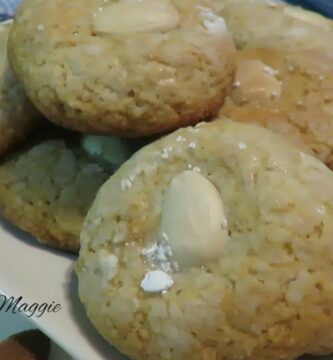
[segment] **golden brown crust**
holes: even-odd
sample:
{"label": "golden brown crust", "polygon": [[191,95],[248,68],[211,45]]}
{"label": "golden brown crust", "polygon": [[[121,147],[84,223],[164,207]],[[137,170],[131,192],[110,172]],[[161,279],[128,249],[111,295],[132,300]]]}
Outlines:
{"label": "golden brown crust", "polygon": [[37,126],[37,121],[41,116],[33,106],[30,101],[26,96],[22,87],[18,82],[10,68],[7,59],[7,41],[10,29],[13,24],[9,23],[5,25],[0,24],[0,154],[2,154],[6,151],[13,145],[23,140],[30,131]]}
{"label": "golden brown crust", "polygon": [[[191,124],[215,115],[224,98],[226,88],[230,85],[234,66],[233,58],[235,50],[231,36],[223,26],[219,32],[209,31],[203,26],[204,18],[203,12],[193,0],[171,0],[181,15],[181,24],[174,30],[164,33],[142,33],[127,35],[115,35],[95,33],[92,29],[92,14],[102,3],[97,0],[86,1],[84,6],[77,6],[77,1],[66,2],[49,0],[41,2],[37,0],[27,0],[20,6],[10,38],[9,45],[10,62],[33,102],[46,117],[60,125],[84,132],[119,135],[133,137],[171,131],[181,126]],[[209,1],[201,1],[209,6]]]}
{"label": "golden brown crust", "polygon": [[[29,204],[17,204],[19,207],[12,207],[5,205],[0,199],[1,214],[4,218],[24,231],[32,235],[41,243],[60,250],[73,252],[77,253],[79,250],[79,245],[78,236],[67,234],[60,230],[53,217],[46,211],[41,210]],[[6,201],[12,201],[11,196],[4,196],[2,191],[2,195]],[[7,193],[12,191],[11,187],[6,188]]]}
{"label": "golden brown crust", "polygon": [[333,34],[333,21],[316,13],[307,11],[300,7],[288,5],[283,2],[278,2],[266,0],[215,0],[217,6],[223,9],[219,12],[224,19],[233,35],[237,48],[242,49],[248,47],[252,48],[261,47],[269,47],[293,50],[315,49],[319,48],[328,52],[333,56],[332,38]]}
{"label": "golden brown crust", "polygon": [[252,101],[241,103],[233,95],[237,88],[231,89],[230,95],[220,110],[220,113],[237,121],[256,124],[267,128],[283,135],[309,153],[315,156],[331,167],[333,166],[333,70],[333,64],[330,57],[320,50],[306,51],[292,51],[269,48],[256,48],[241,50],[238,55],[238,63],[247,60],[259,60],[277,72],[276,78],[281,81],[282,89],[281,96],[276,98],[269,102],[263,103]]}
{"label": "golden brown crust", "polygon": [[[268,360],[295,359],[303,353],[325,354],[332,352],[333,286],[331,280],[333,252],[332,244],[333,222],[333,174],[323,163],[289,144],[281,137],[261,127],[221,119],[192,128],[181,129],[141,149],[102,186],[87,216],[81,235],[81,248],[77,268],[79,280],[79,295],[89,317],[100,333],[121,351],[133,358],[143,360],[167,359],[184,360],[221,359]],[[197,266],[173,271],[162,265],[164,261],[173,261],[171,241],[171,252],[157,252],[155,261],[148,254],[158,241],[168,188],[173,179],[188,169],[197,171],[214,185],[222,198],[230,239],[217,259],[208,260]],[[162,269],[171,276],[175,284],[164,294],[145,292],[140,282],[150,270]]]}
{"label": "golden brown crust", "polygon": [[79,235],[84,218],[91,204],[98,189],[111,173],[110,167],[105,163],[99,164],[97,160],[92,158],[76,144],[67,144],[60,139],[36,143],[27,150],[14,155],[0,166],[0,206],[2,215],[12,223],[34,236],[39,241],[52,247],[76,252],[79,248]]}
{"label": "golden brown crust", "polygon": [[[207,102],[205,109],[195,104],[193,104],[191,110],[185,113],[180,118],[177,114],[174,118],[170,118],[170,123],[160,123],[157,116],[155,121],[149,128],[145,127],[140,127],[133,129],[128,128],[124,129],[120,124],[127,120],[123,118],[119,118],[119,121],[115,121],[111,124],[104,121],[104,117],[100,119],[96,118],[96,122],[90,124],[77,117],[72,119],[71,122],[53,117],[51,113],[48,113],[48,107],[43,110],[47,118],[61,126],[70,129],[82,132],[88,134],[100,134],[111,133],[116,136],[125,136],[129,138],[133,138],[149,136],[152,134],[165,134],[186,126],[194,125],[204,119],[206,120],[213,119],[221,107],[221,94],[226,95],[227,91],[223,90],[219,95]],[[143,116],[138,122],[145,122],[146,118]],[[117,120],[115,116],[113,120]]]}

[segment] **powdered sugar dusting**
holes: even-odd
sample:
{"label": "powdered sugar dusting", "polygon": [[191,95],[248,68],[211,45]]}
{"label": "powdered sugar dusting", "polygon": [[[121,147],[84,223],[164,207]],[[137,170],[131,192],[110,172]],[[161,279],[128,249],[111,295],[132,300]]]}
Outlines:
{"label": "powdered sugar dusting", "polygon": [[141,254],[145,256],[147,260],[153,268],[161,269],[163,271],[167,273],[174,271],[178,271],[178,264],[172,261],[172,251],[169,240],[167,234],[163,233],[158,237],[158,241],[154,243],[148,248],[142,250]]}
{"label": "powdered sugar dusting", "polygon": [[121,181],[121,187],[122,191],[126,191],[128,189],[132,187],[132,182],[128,179],[124,179],[122,180]]}
{"label": "powdered sugar dusting", "polygon": [[205,7],[199,6],[198,7],[200,10],[201,15],[203,19],[203,25],[209,33],[216,34],[221,34],[223,35],[227,33],[227,27],[225,22],[223,18],[214,13],[211,9]]}

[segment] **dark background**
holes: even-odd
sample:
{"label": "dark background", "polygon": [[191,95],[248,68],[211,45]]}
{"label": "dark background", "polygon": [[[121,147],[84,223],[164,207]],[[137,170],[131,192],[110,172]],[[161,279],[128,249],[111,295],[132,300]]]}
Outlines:
{"label": "dark background", "polygon": [[329,16],[333,18],[333,0],[287,0],[290,4],[299,5],[300,5],[310,10],[318,12],[324,15]]}

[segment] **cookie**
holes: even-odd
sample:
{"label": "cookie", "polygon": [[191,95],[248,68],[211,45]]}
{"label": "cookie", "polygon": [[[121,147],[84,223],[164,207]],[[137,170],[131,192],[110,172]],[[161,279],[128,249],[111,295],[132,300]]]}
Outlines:
{"label": "cookie", "polygon": [[99,187],[107,180],[119,162],[119,157],[111,157],[112,140],[109,141],[108,148],[97,152],[99,141],[95,141],[95,153],[91,153],[91,147],[83,146],[87,141],[74,134],[64,134],[53,139],[39,140],[13,156],[0,165],[0,208],[3,216],[17,226],[36,237],[39,241],[50,246],[64,250],[77,251],[79,247],[79,235],[83,221]]}
{"label": "cookie", "polygon": [[[316,13],[305,10],[299,7],[287,5],[278,2],[266,0],[255,0],[247,1],[241,0],[229,1],[221,0],[222,10],[218,13],[225,19],[229,29],[233,34],[236,45],[239,49],[246,47],[275,47],[285,49],[313,49],[317,48],[326,49],[333,57],[333,49],[331,40],[333,36],[333,21]],[[220,0],[216,0],[217,4]]]}
{"label": "cookie", "polygon": [[23,89],[16,79],[9,66],[7,59],[7,42],[12,22],[7,22],[3,24],[0,23],[0,156],[13,145],[23,140],[26,136],[37,124],[37,119],[41,117],[40,115],[27,98]]}
{"label": "cookie", "polygon": [[38,108],[46,117],[62,126],[86,132],[134,137],[166,132],[185,125],[192,124],[216,114],[223,101],[225,90],[230,83],[234,67],[234,44],[222,18],[218,17],[209,7],[211,1],[177,0],[112,1],[94,0],[65,2],[58,0],[27,0],[19,7],[14,27],[11,33],[9,46],[11,63],[30,97]]}
{"label": "cookie", "polygon": [[81,235],[81,248],[76,270],[79,281],[79,295],[90,319],[100,333],[112,344],[131,358],[141,360],[159,359],[196,360],[208,359],[279,360],[294,359],[304,353],[327,354],[333,350],[332,334],[333,330],[333,285],[331,280],[333,259],[333,173],[321,162],[288,143],[280,136],[260,127],[223,120],[179,130],[142,149],[120,168],[101,188],[87,216]]}
{"label": "cookie", "polygon": [[280,49],[265,48],[245,49],[238,53],[238,67],[235,75],[233,87],[225,103],[219,113],[238,121],[253,123],[266,127],[286,137],[309,153],[315,156],[333,169],[333,62],[329,56],[318,50],[288,51]]}

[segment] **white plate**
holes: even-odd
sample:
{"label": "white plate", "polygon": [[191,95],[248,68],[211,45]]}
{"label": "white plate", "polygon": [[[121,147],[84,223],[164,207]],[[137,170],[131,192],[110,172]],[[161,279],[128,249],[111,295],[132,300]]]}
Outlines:
{"label": "white plate", "polygon": [[41,317],[33,317],[32,319],[36,326],[46,333],[75,359],[80,360],[126,360],[127,358],[121,355],[100,336],[90,323],[77,296],[77,284],[75,275],[73,271],[74,256],[66,255],[60,253],[39,245],[32,238],[0,219],[0,292],[7,296],[22,297],[24,302],[29,304],[38,303],[61,303],[62,309],[56,313],[46,313]]}

